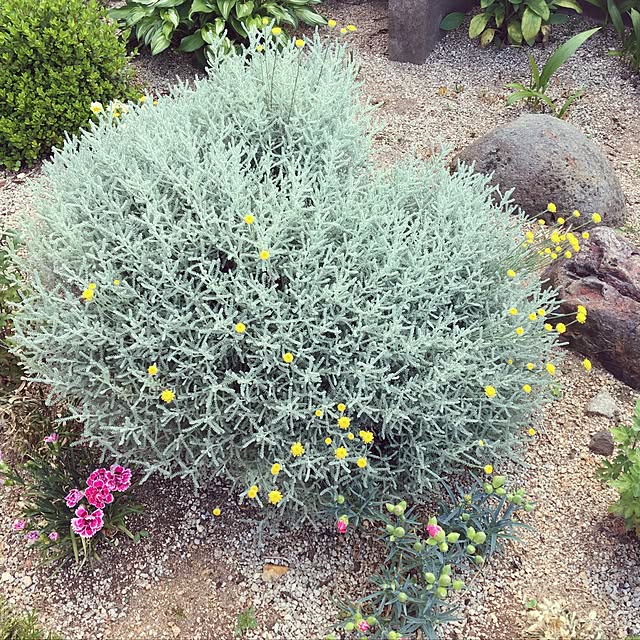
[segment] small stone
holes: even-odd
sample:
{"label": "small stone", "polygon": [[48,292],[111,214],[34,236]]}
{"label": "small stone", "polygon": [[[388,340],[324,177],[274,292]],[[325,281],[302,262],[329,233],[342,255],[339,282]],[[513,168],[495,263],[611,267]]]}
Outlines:
{"label": "small stone", "polygon": [[31,576],[25,575],[22,579],[22,583],[24,587],[29,588],[33,583]]}
{"label": "small stone", "polygon": [[174,637],[178,637],[180,635],[181,631],[181,629],[176,625],[172,625],[171,628],[172,633]]}
{"label": "small stone", "polygon": [[592,436],[589,445],[589,449],[594,453],[598,455],[607,456],[607,457],[612,455],[614,450],[614,443],[612,435],[609,430],[600,430]]}
{"label": "small stone", "polygon": [[283,575],[288,572],[288,567],[280,565],[276,565],[268,563],[264,565],[263,570],[261,577],[264,582],[272,582],[278,579]]}
{"label": "small stone", "polygon": [[10,582],[14,579],[11,573],[7,572],[3,572],[0,578],[0,582]]}
{"label": "small stone", "polygon": [[590,402],[587,408],[587,413],[604,416],[610,418],[614,418],[617,411],[617,406],[615,400],[606,389],[601,389],[595,397]]}

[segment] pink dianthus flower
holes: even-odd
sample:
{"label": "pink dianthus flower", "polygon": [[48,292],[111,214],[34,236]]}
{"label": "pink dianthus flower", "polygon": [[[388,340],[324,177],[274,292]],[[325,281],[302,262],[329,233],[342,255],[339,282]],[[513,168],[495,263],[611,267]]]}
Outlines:
{"label": "pink dianthus flower", "polygon": [[115,487],[115,479],[112,472],[104,468],[98,468],[91,473],[86,482],[89,487],[96,486],[96,483],[103,483],[97,486],[106,487],[108,491],[112,491]]}
{"label": "pink dianthus flower", "polygon": [[347,530],[347,523],[343,520],[338,520],[336,524],[337,531],[341,534],[345,534]]}
{"label": "pink dianthus flower", "polygon": [[102,510],[96,509],[93,513],[88,512],[86,508],[81,506],[77,509],[75,513],[77,517],[72,519],[71,523],[73,531],[80,536],[86,538],[92,538],[96,533],[102,529],[104,523]]}
{"label": "pink dianthus flower", "polygon": [[427,525],[426,529],[428,533],[431,538],[435,537],[442,529],[437,525],[429,524],[431,525]]}
{"label": "pink dianthus flower", "polygon": [[89,504],[101,510],[107,504],[111,504],[114,499],[112,494],[107,486],[100,480],[95,480],[94,483],[85,490],[84,494]]}
{"label": "pink dianthus flower", "polygon": [[60,436],[56,433],[52,433],[50,434],[44,438],[44,442],[47,444],[53,444],[57,442]]}
{"label": "pink dianthus flower", "polygon": [[83,499],[84,493],[77,489],[72,489],[65,498],[65,502],[68,508],[73,508]]}
{"label": "pink dianthus flower", "polygon": [[19,531],[23,531],[26,527],[27,523],[26,520],[22,519],[17,519],[13,524],[13,530],[19,532]]}
{"label": "pink dianthus flower", "polygon": [[367,632],[370,628],[370,626],[366,620],[361,620],[358,625],[359,630],[362,632]]}
{"label": "pink dianthus flower", "polygon": [[112,491],[125,492],[130,486],[132,473],[130,469],[115,464],[110,467],[110,472],[114,478]]}
{"label": "pink dianthus flower", "polygon": [[32,531],[31,531],[27,534],[26,538],[29,542],[33,542],[39,539],[40,535],[38,531],[34,530]]}
{"label": "pink dianthus flower", "polygon": [[51,541],[56,542],[59,540],[59,533],[55,531],[49,533],[48,537]]}

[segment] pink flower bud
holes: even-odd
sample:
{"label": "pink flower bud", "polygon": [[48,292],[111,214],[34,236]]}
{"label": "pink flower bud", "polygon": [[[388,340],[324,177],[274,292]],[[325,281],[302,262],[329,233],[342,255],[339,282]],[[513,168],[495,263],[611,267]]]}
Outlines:
{"label": "pink flower bud", "polygon": [[20,520],[16,520],[13,524],[13,530],[16,531],[21,531],[25,529],[27,524],[26,520],[22,519],[18,519]]}
{"label": "pink flower bud", "polygon": [[361,620],[358,625],[359,630],[362,632],[367,632],[370,628],[370,626],[366,620]]}
{"label": "pink flower bud", "polygon": [[427,532],[431,538],[435,537],[442,529],[437,525],[428,524],[426,528]]}
{"label": "pink flower bud", "polygon": [[57,442],[60,436],[56,433],[52,433],[50,434],[44,438],[44,442],[47,444],[53,444]]}
{"label": "pink flower bud", "polygon": [[343,520],[338,520],[336,524],[337,531],[341,534],[345,534],[347,530],[347,523]]}

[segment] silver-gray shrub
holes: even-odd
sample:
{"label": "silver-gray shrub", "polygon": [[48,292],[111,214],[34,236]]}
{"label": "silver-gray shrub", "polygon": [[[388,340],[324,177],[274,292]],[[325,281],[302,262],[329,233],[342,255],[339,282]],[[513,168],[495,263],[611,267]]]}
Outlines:
{"label": "silver-gray shrub", "polygon": [[[550,377],[541,370],[554,340],[539,320],[529,321],[527,314],[552,306],[553,293],[542,293],[537,273],[525,268],[520,219],[504,199],[494,205],[486,179],[464,167],[451,176],[440,157],[429,163],[406,162],[388,172],[368,168],[370,109],[359,100],[354,70],[341,46],[324,49],[317,41],[300,52],[293,48],[221,59],[210,78],[160,101],[157,106],[133,107],[118,125],[109,118],[55,155],[36,199],[36,217],[25,228],[27,253],[21,264],[33,287],[16,321],[17,341],[32,376],[51,385],[52,397],[64,398],[85,427],[86,439],[151,473],[188,477],[201,484],[214,475],[231,479],[240,492],[257,483],[262,503],[271,489],[280,489],[284,505],[313,513],[324,496],[376,487],[386,494],[421,490],[442,473],[488,461],[489,451],[507,451],[543,396]],[[336,425],[340,402],[345,402],[355,440]],[[358,436],[360,430],[373,431],[376,440],[367,447]],[[306,452],[294,459],[289,447],[299,440]],[[168,405],[159,398],[165,388],[176,392]],[[90,303],[81,297],[91,282],[96,284]],[[349,453],[342,461],[333,452],[343,444]],[[498,390],[493,400],[484,395],[487,384]],[[269,472],[275,461],[283,466],[277,478]],[[359,456],[368,459],[364,470],[355,465]],[[535,388],[530,396],[521,390],[526,382]],[[519,272],[513,280],[505,274],[511,266]],[[244,334],[234,330],[239,321],[247,325]],[[282,358],[288,351],[295,357],[289,365]],[[146,372],[156,362],[158,375]]]}

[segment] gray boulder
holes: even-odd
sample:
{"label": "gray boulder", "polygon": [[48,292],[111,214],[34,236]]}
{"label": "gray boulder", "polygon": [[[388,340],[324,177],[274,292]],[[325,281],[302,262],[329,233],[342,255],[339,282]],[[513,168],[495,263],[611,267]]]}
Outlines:
{"label": "gray boulder", "polygon": [[601,430],[594,434],[591,439],[589,445],[589,449],[594,453],[598,455],[607,456],[607,457],[612,455],[614,451],[614,441],[611,433],[607,430]]}
{"label": "gray boulder", "polygon": [[577,209],[586,214],[581,220],[587,221],[593,212],[600,213],[607,226],[619,226],[625,219],[625,198],[613,168],[599,148],[572,125],[552,116],[531,114],[521,116],[513,122],[497,127],[460,152],[456,159],[468,164],[475,162],[475,170],[484,174],[493,173],[492,183],[500,185],[502,192],[515,188],[511,198],[529,215],[535,216],[546,210],[548,202],[555,202],[560,217]]}

